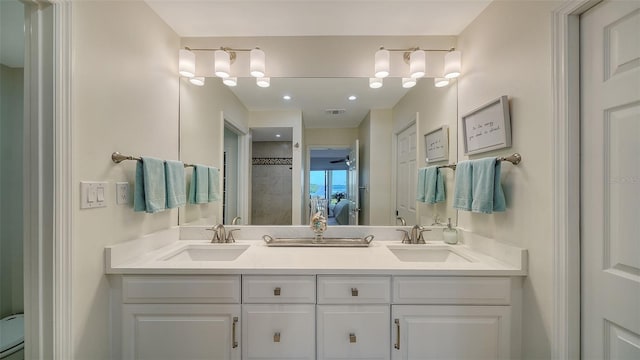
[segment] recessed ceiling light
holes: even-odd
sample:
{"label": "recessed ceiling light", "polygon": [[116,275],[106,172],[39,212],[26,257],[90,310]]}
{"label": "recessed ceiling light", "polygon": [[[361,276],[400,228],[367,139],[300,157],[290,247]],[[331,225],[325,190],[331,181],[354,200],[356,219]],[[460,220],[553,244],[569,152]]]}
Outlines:
{"label": "recessed ceiling light", "polygon": [[354,95],[352,95],[347,98],[351,101],[357,100],[356,99],[358,98]]}
{"label": "recessed ceiling light", "polygon": [[291,100],[291,96],[288,95],[284,95],[283,98],[285,100]]}
{"label": "recessed ceiling light", "polygon": [[279,134],[274,135],[278,138],[279,138],[282,136]]}

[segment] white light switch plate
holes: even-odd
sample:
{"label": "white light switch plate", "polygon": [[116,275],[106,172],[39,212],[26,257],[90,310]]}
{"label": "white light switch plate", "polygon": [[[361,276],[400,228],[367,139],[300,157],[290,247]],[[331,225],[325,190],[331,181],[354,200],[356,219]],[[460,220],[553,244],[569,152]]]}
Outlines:
{"label": "white light switch plate", "polygon": [[80,183],[81,187],[81,208],[84,209],[89,208],[93,208],[106,207],[107,205],[106,197],[107,189],[107,182],[90,182],[84,181]]}
{"label": "white light switch plate", "polygon": [[116,185],[116,204],[120,205],[124,205],[129,204],[129,183],[127,182],[117,182]]}

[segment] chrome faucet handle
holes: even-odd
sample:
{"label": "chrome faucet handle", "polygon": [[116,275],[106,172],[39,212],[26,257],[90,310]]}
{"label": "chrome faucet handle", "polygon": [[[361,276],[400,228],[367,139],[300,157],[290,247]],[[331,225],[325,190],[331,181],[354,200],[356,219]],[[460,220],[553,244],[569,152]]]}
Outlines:
{"label": "chrome faucet handle", "polygon": [[410,239],[408,231],[401,229],[396,229],[396,231],[399,231],[403,233],[401,242],[404,244],[409,244],[411,243],[411,239]]}
{"label": "chrome faucet handle", "polygon": [[431,231],[431,229],[427,229],[421,228],[419,232],[418,238],[417,241],[418,244],[426,244],[424,237],[422,233],[427,231]]}
{"label": "chrome faucet handle", "polygon": [[231,229],[227,231],[227,236],[225,242],[228,243],[234,243],[235,241],[233,234],[234,230],[235,231],[241,230],[237,228],[235,229]]}

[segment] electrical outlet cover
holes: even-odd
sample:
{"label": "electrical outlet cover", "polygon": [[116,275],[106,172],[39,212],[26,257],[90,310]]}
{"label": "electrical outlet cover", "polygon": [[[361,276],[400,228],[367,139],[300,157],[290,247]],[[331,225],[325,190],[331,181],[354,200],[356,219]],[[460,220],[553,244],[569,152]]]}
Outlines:
{"label": "electrical outlet cover", "polygon": [[129,203],[129,183],[127,182],[117,182],[116,185],[116,204],[120,205],[124,205]]}

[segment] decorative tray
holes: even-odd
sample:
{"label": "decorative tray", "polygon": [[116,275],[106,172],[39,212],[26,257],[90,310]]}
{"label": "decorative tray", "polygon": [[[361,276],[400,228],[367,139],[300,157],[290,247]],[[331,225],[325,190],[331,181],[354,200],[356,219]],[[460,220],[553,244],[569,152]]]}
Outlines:
{"label": "decorative tray", "polygon": [[317,240],[314,238],[275,238],[269,235],[264,235],[263,238],[267,246],[272,247],[368,247],[373,240],[375,236],[369,235],[363,238],[322,238],[321,240]]}

